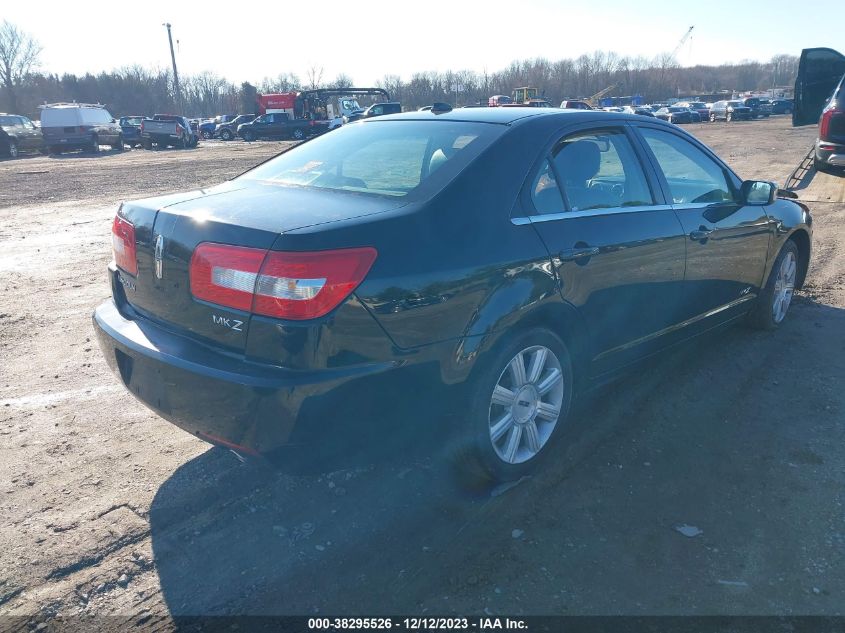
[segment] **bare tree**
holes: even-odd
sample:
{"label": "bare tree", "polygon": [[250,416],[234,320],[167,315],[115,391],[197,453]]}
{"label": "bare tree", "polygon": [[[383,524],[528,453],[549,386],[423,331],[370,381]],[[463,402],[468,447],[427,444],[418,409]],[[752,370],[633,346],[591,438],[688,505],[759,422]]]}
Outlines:
{"label": "bare tree", "polygon": [[0,79],[8,95],[9,108],[11,112],[18,112],[17,90],[26,76],[37,67],[39,55],[42,49],[37,41],[5,19],[0,27]]}
{"label": "bare tree", "polygon": [[306,75],[308,83],[308,87],[313,90],[318,88],[321,86],[323,77],[324,70],[322,66],[312,65],[308,70]]}

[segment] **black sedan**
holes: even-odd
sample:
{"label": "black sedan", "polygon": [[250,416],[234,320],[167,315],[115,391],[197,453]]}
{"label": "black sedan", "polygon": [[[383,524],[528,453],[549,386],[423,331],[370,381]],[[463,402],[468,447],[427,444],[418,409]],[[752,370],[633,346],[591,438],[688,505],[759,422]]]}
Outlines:
{"label": "black sedan", "polygon": [[726,323],[742,320],[772,331],[784,321],[795,289],[802,286],[811,256],[811,217],[805,205],[779,197],[774,183],[744,181],[697,139],[667,123],[629,114],[533,108],[482,108],[408,113],[365,120],[304,143],[220,186],[121,204],[113,224],[114,260],[109,267],[112,295],[92,316],[105,359],[128,391],[161,416],[205,440],[243,454],[295,460],[332,450],[355,451],[400,436],[413,439],[431,430],[446,409],[453,452],[498,478],[519,477],[556,450],[555,440],[565,439],[572,397],[666,348]]}
{"label": "black sedan", "polygon": [[675,106],[671,106],[661,108],[655,112],[654,116],[659,119],[672,123],[679,124],[696,123],[701,122],[701,117],[699,113],[687,107]]}

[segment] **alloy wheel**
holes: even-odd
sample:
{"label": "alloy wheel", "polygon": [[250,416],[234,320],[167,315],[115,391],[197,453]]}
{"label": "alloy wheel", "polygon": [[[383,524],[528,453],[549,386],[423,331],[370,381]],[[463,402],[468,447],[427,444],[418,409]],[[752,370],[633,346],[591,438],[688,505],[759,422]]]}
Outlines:
{"label": "alloy wheel", "polygon": [[8,151],[10,158],[16,158],[19,156],[19,152],[17,144],[13,141],[9,142]]}
{"label": "alloy wheel", "polygon": [[566,387],[560,361],[551,349],[537,344],[522,350],[513,357],[501,373],[491,396],[488,419],[489,437],[496,454],[503,461],[509,464],[518,464],[526,462],[536,456],[549,440],[560,417]]}
{"label": "alloy wheel", "polygon": [[791,251],[787,251],[781,263],[775,283],[772,306],[772,315],[773,321],[777,324],[783,321],[789,308],[794,291],[797,266],[795,254]]}

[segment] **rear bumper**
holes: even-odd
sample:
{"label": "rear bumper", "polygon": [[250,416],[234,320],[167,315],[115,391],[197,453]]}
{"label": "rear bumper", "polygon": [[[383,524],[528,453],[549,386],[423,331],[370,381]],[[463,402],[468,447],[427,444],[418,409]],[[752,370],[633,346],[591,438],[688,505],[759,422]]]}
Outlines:
{"label": "rear bumper", "polygon": [[841,167],[845,167],[845,145],[833,143],[821,140],[817,140],[816,145],[816,158],[820,161],[832,166]]}
{"label": "rear bumper", "polygon": [[388,362],[325,370],[300,371],[246,361],[242,357],[217,350],[169,331],[137,315],[123,315],[111,298],[98,307],[93,314],[93,325],[100,346],[109,367],[135,397],[166,420],[206,441],[252,455],[269,455],[287,449],[323,447],[332,453],[343,449],[345,431],[360,436],[357,418],[369,415],[367,401],[376,401],[378,391],[393,388],[388,384],[401,362]]}

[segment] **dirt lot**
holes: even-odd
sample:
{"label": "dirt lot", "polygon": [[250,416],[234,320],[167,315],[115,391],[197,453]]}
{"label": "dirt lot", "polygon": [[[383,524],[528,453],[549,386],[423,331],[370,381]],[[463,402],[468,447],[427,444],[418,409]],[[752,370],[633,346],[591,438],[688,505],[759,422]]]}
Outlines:
{"label": "dirt lot", "polygon": [[[278,151],[281,143],[208,143],[195,150],[27,158],[0,164],[0,614],[47,619],[58,614],[123,614],[144,627],[168,630],[170,615],[247,613],[334,614],[842,614],[845,601],[845,453],[845,178],[808,177],[801,188],[815,215],[814,259],[808,282],[783,328],[773,334],[736,329],[663,356],[650,367],[587,398],[578,407],[567,449],[549,469],[509,490],[466,491],[450,478],[441,461],[422,452],[314,476],[269,475],[171,426],[128,397],[108,370],[93,339],[90,313],[109,293],[106,279],[111,219],[120,200],[197,187],[229,178]],[[696,125],[690,128],[745,176],[783,181],[811,145],[815,128],[791,129],[786,116],[758,122]],[[702,533],[688,538],[675,528],[692,525]]]}

